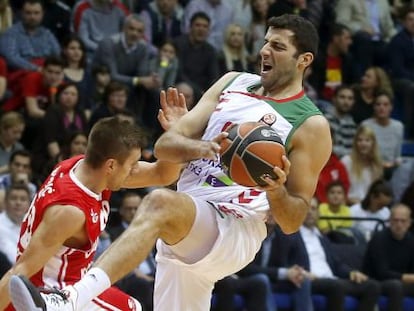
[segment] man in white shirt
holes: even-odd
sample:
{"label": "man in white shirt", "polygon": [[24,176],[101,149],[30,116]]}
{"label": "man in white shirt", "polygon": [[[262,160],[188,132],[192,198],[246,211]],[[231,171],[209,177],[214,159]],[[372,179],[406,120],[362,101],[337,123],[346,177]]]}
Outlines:
{"label": "man in white shirt", "polygon": [[6,191],[5,205],[5,209],[3,213],[0,213],[0,251],[6,255],[10,263],[14,264],[16,260],[17,250],[17,245],[20,233],[20,227],[24,216],[30,205],[30,192],[27,186],[20,184],[14,184]]}
{"label": "man in white shirt", "polygon": [[337,257],[327,238],[322,235],[316,225],[319,218],[318,203],[316,199],[312,199],[310,209],[305,220],[303,225],[300,229],[300,234],[305,246],[308,259],[309,274],[308,276],[312,281],[312,294],[320,294],[326,296],[327,300],[327,311],[340,311],[345,310],[345,296],[348,295],[352,296],[359,300],[357,311],[374,311],[379,295],[379,286],[377,282],[369,279],[366,275],[346,264]]}

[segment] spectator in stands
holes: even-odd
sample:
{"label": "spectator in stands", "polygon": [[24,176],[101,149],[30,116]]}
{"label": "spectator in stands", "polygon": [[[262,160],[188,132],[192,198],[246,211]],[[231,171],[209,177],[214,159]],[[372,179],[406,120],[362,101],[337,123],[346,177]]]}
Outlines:
{"label": "spectator in stands", "polygon": [[248,53],[244,42],[245,36],[243,29],[239,25],[233,24],[229,24],[224,33],[224,42],[222,48],[219,52],[218,56],[219,70],[220,74],[224,74],[230,71],[238,71],[242,72],[251,71],[249,64]]}
{"label": "spectator in stands", "polygon": [[160,47],[166,40],[170,40],[181,35],[181,25],[183,14],[183,10],[179,5],[177,0],[156,0],[150,2],[147,7],[140,14],[145,25],[145,38],[150,42],[157,47]]}
{"label": "spectator in stands", "polygon": [[297,232],[293,234],[289,235],[284,234],[280,228],[272,221],[267,223],[268,236],[263,242],[261,248],[253,261],[238,273],[242,277],[253,275],[266,275],[272,286],[272,291],[279,293],[288,293],[292,298],[292,311],[313,311],[310,280],[306,278],[304,269],[306,265],[305,258],[306,257],[304,245],[300,240],[300,236]]}
{"label": "spectator in stands", "polygon": [[414,111],[412,101],[414,97],[414,45],[412,44],[414,37],[414,6],[408,6],[402,10],[401,17],[403,27],[391,40],[388,47],[389,65],[394,88],[397,97],[400,97],[403,105],[403,120],[408,128],[407,132],[410,138],[414,138],[414,128],[411,121],[414,116]]}
{"label": "spectator in stands", "polygon": [[414,297],[414,251],[414,236],[409,231],[411,223],[411,211],[405,204],[398,203],[392,207],[389,222],[389,228],[375,234],[372,238],[368,245],[364,261],[364,269],[370,277],[374,278],[380,281],[382,294],[388,297],[388,311],[403,311],[403,297],[406,296]]}
{"label": "spectator in stands", "polygon": [[402,160],[401,156],[404,133],[404,125],[398,120],[391,118],[391,113],[393,108],[392,99],[387,93],[380,93],[374,98],[373,108],[374,112],[372,117],[362,122],[362,124],[369,127],[374,131],[383,163],[384,173],[384,178],[388,180],[391,179],[393,171],[400,165]]}
{"label": "spectator in stands", "polygon": [[390,6],[387,0],[364,1],[356,0],[338,0],[336,7],[337,16],[336,19],[337,22],[348,26],[351,30],[353,37],[353,43],[352,50],[353,54],[358,61],[359,69],[358,71],[360,75],[370,66],[384,66],[386,58],[386,44],[396,32],[391,16]]}
{"label": "spectator in stands", "polygon": [[383,92],[389,94],[389,96],[393,97],[393,90],[388,76],[386,72],[382,68],[378,67],[369,67],[365,72],[359,84],[354,87],[355,97],[355,103],[351,112],[355,122],[359,124],[364,120],[372,116],[373,112],[373,105],[372,105],[376,95]]}
{"label": "spectator in stands", "polygon": [[30,192],[26,185],[20,184],[12,184],[6,193],[5,200],[5,209],[3,213],[0,213],[0,251],[6,255],[10,263],[15,264],[17,253],[17,245],[20,234],[20,229],[24,216],[29,209],[31,198]]}
{"label": "spectator in stands", "polygon": [[43,25],[51,31],[55,36],[59,42],[63,42],[64,39],[71,33],[70,26],[70,22],[71,8],[61,0],[44,0],[44,12]]}
{"label": "spectator in stands", "polygon": [[383,175],[382,159],[379,153],[378,145],[375,134],[369,127],[363,126],[359,126],[354,137],[352,149],[350,154],[345,156],[341,160],[347,170],[350,181],[350,187],[348,195],[348,204],[354,204],[360,202],[366,195],[371,184],[376,180],[382,177]]}
{"label": "spectator in stands", "polygon": [[40,72],[31,72],[27,74],[19,84],[13,90],[13,97],[8,100],[3,106],[3,110],[7,111],[14,110],[24,109],[26,117],[33,119],[39,119],[44,117],[47,106],[54,103],[54,97],[57,88],[63,80],[63,75],[64,63],[62,59],[54,56],[49,56],[45,61],[44,66]]}
{"label": "spectator in stands", "polygon": [[100,41],[117,33],[121,30],[124,19],[129,13],[125,6],[117,0],[107,0],[103,1],[97,0],[82,0],[77,3],[72,12],[72,24],[74,32],[78,34],[81,39],[85,44],[90,59],[97,48]]}
{"label": "spectator in stands", "polygon": [[30,194],[30,200],[33,198],[37,190],[36,185],[31,182],[32,169],[31,164],[31,152],[24,150],[17,150],[11,155],[9,164],[10,172],[2,175],[0,175],[0,211],[2,211],[5,203],[5,198],[7,190],[14,184],[22,184],[29,188]]}
{"label": "spectator in stands", "polygon": [[318,183],[316,188],[315,195],[319,202],[324,203],[328,201],[326,190],[327,186],[331,183],[336,181],[341,182],[345,189],[345,194],[346,198],[349,190],[350,183],[347,170],[345,166],[337,156],[332,152],[328,161],[322,170],[319,176]]}
{"label": "spectator in stands", "polygon": [[312,293],[325,295],[327,299],[327,311],[340,311],[344,310],[345,295],[349,295],[353,296],[359,300],[357,311],[374,311],[379,295],[379,285],[374,281],[369,279],[366,275],[359,271],[353,269],[339,259],[327,238],[322,235],[316,226],[319,220],[318,203],[314,198],[303,225],[300,229],[300,235],[306,250],[306,266],[309,270],[308,276],[312,281]]}
{"label": "spectator in stands", "polygon": [[92,83],[90,91],[89,90],[88,95],[91,101],[91,107],[84,109],[86,115],[88,120],[90,120],[91,112],[98,108],[104,101],[104,95],[107,87],[111,81],[111,77],[109,69],[106,65],[97,65],[92,68]]}
{"label": "spectator in stands", "polygon": [[57,88],[63,80],[63,72],[64,64],[63,60],[54,56],[46,58],[44,66],[41,72],[31,72],[26,75],[13,91],[15,95],[7,101],[3,107],[5,111],[22,109],[24,112],[26,123],[25,131],[23,135],[22,142],[25,147],[31,150],[38,134],[40,129],[40,125],[45,114],[48,106],[54,103],[55,99],[55,95]]}
{"label": "spectator in stands", "polygon": [[5,58],[10,70],[24,70],[39,71],[43,65],[45,57],[51,55],[58,55],[60,52],[60,47],[54,35],[47,29],[41,25],[43,18],[43,5],[41,0],[26,0],[23,2],[22,15],[22,20],[16,23],[3,33],[0,40],[0,53]]}
{"label": "spectator in stands", "polygon": [[328,39],[329,33],[332,23],[335,19],[335,13],[334,8],[335,4],[333,1],[325,0],[314,1],[312,0],[278,0],[276,1],[267,1],[271,4],[269,10],[268,17],[275,16],[279,16],[283,14],[297,14],[309,20],[316,28],[320,35],[321,45],[325,46]]}
{"label": "spectator in stands", "polygon": [[87,62],[86,49],[84,44],[80,38],[76,35],[70,35],[65,37],[62,43],[62,57],[65,62],[64,75],[64,81],[74,83],[78,88],[80,97],[79,100],[80,109],[91,109],[92,104],[91,99],[87,96],[90,92],[91,84],[91,73]]}
{"label": "spectator in stands", "polygon": [[352,226],[361,232],[367,241],[369,241],[373,233],[378,229],[378,230],[382,229],[384,223],[388,220],[390,213],[388,205],[389,206],[393,199],[393,194],[390,186],[385,180],[378,180],[373,182],[363,200],[359,203],[355,204],[350,207],[352,217],[371,218],[379,219],[377,221],[373,220],[359,221],[355,221]]}
{"label": "spectator in stands", "polygon": [[5,100],[6,99],[8,94],[7,79],[8,74],[7,65],[4,58],[0,56],[0,104],[2,104]]}
{"label": "spectator in stands", "polygon": [[99,119],[103,118],[113,116],[119,111],[122,111],[126,109],[126,106],[128,94],[128,88],[123,84],[113,81],[108,86],[105,91],[104,99],[104,103],[97,107],[92,113],[91,117],[89,121],[89,130]]}
{"label": "spectator in stands", "polygon": [[13,20],[13,13],[11,8],[9,4],[9,0],[0,0],[0,33],[2,33],[6,30],[12,26]]}
{"label": "spectator in stands", "polygon": [[[116,286],[125,292],[139,300],[142,306],[144,311],[153,311],[153,303],[152,299],[153,293],[154,280],[156,265],[155,259],[151,253],[144,262],[128,275],[116,283]],[[108,229],[109,234],[112,241],[115,241],[129,225],[134,217],[135,213],[142,201],[142,197],[137,192],[127,191],[122,196],[119,208],[119,214],[121,218],[119,225],[113,227]]]}
{"label": "spectator in stands", "polygon": [[[326,217],[351,217],[349,206],[346,205],[346,191],[344,185],[339,181],[334,181],[328,185],[326,189],[327,197],[327,202],[319,204],[319,215]],[[337,231],[337,229],[348,228],[352,226],[352,220],[334,220],[320,219],[317,224],[318,228],[323,234],[327,234],[329,237],[329,233]]]}
{"label": "spectator in stands", "polygon": [[221,50],[224,40],[223,35],[223,31],[233,20],[233,11],[228,2],[224,0],[192,0],[185,6],[183,25],[184,33],[191,33],[193,16],[199,12],[204,12],[209,18],[209,31],[207,40],[215,49],[217,51]]}
{"label": "spectator in stands", "polygon": [[333,105],[327,107],[326,110],[325,115],[329,122],[333,135],[333,153],[339,157],[342,157],[350,153],[352,148],[352,144],[356,131],[356,125],[352,116],[350,113],[353,107],[355,102],[353,89],[351,87],[344,85],[340,85],[335,91],[332,102]]}
{"label": "spectator in stands", "polygon": [[266,32],[267,28],[267,22],[268,16],[269,4],[267,0],[250,0],[252,18],[246,33],[246,37],[247,47],[249,51],[250,55],[249,57],[250,67],[255,66],[256,63],[260,55],[260,51],[263,45],[263,38]]}
{"label": "spectator in stands", "polygon": [[9,172],[9,163],[11,155],[15,151],[24,149],[24,146],[20,142],[25,126],[25,122],[23,116],[19,113],[14,111],[10,111],[3,114],[0,119],[0,174],[3,174]]}
{"label": "spectator in stands", "polygon": [[57,164],[63,160],[67,159],[71,157],[79,155],[84,154],[86,150],[87,138],[87,133],[80,131],[73,131],[66,139],[66,140],[60,148],[61,152],[54,158],[50,160],[44,165],[43,169],[39,172],[38,177],[39,180],[42,184],[52,171],[56,164]]}
{"label": "spectator in stands", "polygon": [[160,80],[156,73],[151,74],[149,70],[149,60],[151,56],[151,51],[149,46],[144,40],[144,24],[141,18],[137,14],[132,14],[125,19],[123,31],[105,39],[100,42],[96,51],[93,63],[96,65],[106,65],[110,71],[112,80],[125,84],[129,87],[129,95],[128,106],[137,116],[141,116],[145,100],[152,89],[157,91],[161,85]]}
{"label": "spectator in stands", "polygon": [[331,29],[331,33],[327,47],[319,52],[312,66],[312,73],[309,79],[310,83],[316,88],[319,98],[324,100],[331,101],[337,88],[342,85],[350,85],[358,80],[353,68],[353,60],[352,56],[349,52],[349,47],[352,42],[350,31],[347,26],[339,24],[334,24]]}
{"label": "spectator in stands", "polygon": [[160,82],[160,89],[167,89],[168,87],[175,86],[175,84],[177,77],[179,65],[177,56],[176,49],[172,41],[168,40],[163,43],[162,42],[160,46],[158,55],[150,60],[150,72],[156,73]]}
{"label": "spectator in stands", "polygon": [[176,38],[174,42],[177,48],[177,54],[180,66],[179,75],[176,80],[179,82],[184,81],[192,85],[197,95],[202,94],[218,77],[218,64],[216,52],[213,46],[206,41],[210,27],[210,18],[205,12],[197,12],[192,17],[190,23],[190,28],[189,33]]}
{"label": "spectator in stands", "polygon": [[61,84],[57,89],[55,104],[48,107],[42,123],[40,131],[33,148],[33,168],[35,172],[40,172],[46,163],[51,160],[56,158],[61,152],[61,148],[69,136],[74,132],[86,132],[88,128],[88,124],[85,116],[83,112],[79,107],[79,91],[76,85],[72,83]]}

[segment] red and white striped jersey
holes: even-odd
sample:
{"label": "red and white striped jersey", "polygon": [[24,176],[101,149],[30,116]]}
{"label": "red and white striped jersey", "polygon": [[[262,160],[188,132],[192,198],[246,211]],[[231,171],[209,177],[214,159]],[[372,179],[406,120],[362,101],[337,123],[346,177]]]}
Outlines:
{"label": "red and white striped jersey", "polygon": [[74,173],[74,169],[83,161],[83,156],[79,156],[64,161],[57,165],[49,176],[36,195],[22,224],[18,246],[18,257],[22,254],[29,244],[32,236],[38,227],[47,208],[54,205],[71,205],[80,209],[85,215],[86,222],[85,225],[89,237],[89,241],[83,248],[79,249],[62,246],[58,252],[51,258],[42,269],[30,279],[36,286],[55,286],[59,288],[72,284],[79,280],[86,272],[91,264],[96,250],[99,236],[105,228],[107,221],[110,208],[109,206],[110,190],[105,190],[99,194],[94,193],[83,185],[77,178]]}

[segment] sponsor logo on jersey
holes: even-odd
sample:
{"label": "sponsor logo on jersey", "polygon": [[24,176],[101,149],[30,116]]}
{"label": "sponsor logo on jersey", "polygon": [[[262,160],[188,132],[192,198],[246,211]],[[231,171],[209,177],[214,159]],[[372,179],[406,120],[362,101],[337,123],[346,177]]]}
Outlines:
{"label": "sponsor logo on jersey", "polygon": [[272,125],[275,123],[277,118],[275,114],[271,113],[267,113],[269,114],[266,114],[259,120],[266,124],[271,126]]}

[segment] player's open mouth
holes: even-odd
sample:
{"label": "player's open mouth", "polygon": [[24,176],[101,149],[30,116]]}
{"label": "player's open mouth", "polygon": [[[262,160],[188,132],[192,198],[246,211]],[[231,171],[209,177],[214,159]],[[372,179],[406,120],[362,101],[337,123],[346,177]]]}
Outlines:
{"label": "player's open mouth", "polygon": [[265,73],[271,70],[272,68],[272,66],[271,65],[263,64],[262,67],[262,72]]}

